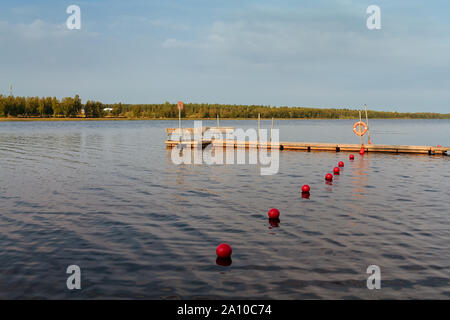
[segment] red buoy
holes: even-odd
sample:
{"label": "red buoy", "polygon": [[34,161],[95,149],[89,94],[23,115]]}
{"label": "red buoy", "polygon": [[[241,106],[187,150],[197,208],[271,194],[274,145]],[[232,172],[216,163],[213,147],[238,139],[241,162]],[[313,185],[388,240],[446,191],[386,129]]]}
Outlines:
{"label": "red buoy", "polygon": [[339,167],[334,167],[333,171],[335,175],[339,175],[340,174],[340,170]]}
{"label": "red buoy", "polygon": [[303,185],[301,189],[304,194],[310,193],[310,186],[308,185]]}
{"label": "red buoy", "polygon": [[359,151],[360,155],[364,155],[365,153],[365,149],[363,148],[365,147],[361,148],[360,153]]}
{"label": "red buoy", "polygon": [[270,219],[275,219],[279,218],[280,213],[278,209],[274,208],[273,208],[269,210],[268,215]]}
{"label": "red buoy", "polygon": [[333,175],[329,173],[327,175],[326,173],[325,179],[328,181],[332,181],[333,179]]}
{"label": "red buoy", "polygon": [[342,161],[341,160],[338,164],[339,167],[344,167],[344,162]]}
{"label": "red buoy", "polygon": [[216,253],[219,258],[228,258],[231,256],[232,252],[232,247],[225,243],[223,243],[216,247]]}
{"label": "red buoy", "polygon": [[352,154],[350,154],[349,158],[350,160],[354,160],[354,155]]}

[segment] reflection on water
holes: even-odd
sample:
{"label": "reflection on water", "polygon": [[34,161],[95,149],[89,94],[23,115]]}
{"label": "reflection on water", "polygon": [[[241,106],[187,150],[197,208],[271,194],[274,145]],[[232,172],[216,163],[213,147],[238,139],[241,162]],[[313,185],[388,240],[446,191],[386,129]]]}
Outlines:
{"label": "reflection on water", "polygon": [[269,222],[270,226],[269,229],[274,228],[275,228],[279,227],[280,221],[280,219],[278,218],[269,218]]}
{"label": "reflection on water", "polygon": [[216,264],[220,266],[228,267],[229,266],[232,264],[232,259],[230,258],[219,258],[219,256],[216,260]]}
{"label": "reflection on water", "polygon": [[368,184],[369,177],[368,173],[368,169],[370,165],[370,154],[365,154],[362,156],[355,157],[355,160],[352,160],[351,163],[355,173],[352,177],[353,182],[352,195],[356,200],[366,197],[365,188]]}
{"label": "reflection on water", "polygon": [[[0,123],[0,298],[268,298],[448,298],[450,293],[448,243],[450,239],[450,184],[449,157],[421,155],[367,154],[349,162],[347,153],[313,152],[281,152],[279,174],[261,177],[258,165],[174,165],[164,146],[164,128],[178,126],[174,121],[126,121],[121,122],[70,122]],[[354,142],[350,121],[288,121],[278,123],[282,140],[294,140]],[[378,143],[445,144],[450,138],[448,121],[401,121],[395,127],[400,134],[375,136]],[[82,272],[82,291],[70,293],[66,288],[66,267],[73,264],[80,265]],[[372,292],[366,288],[366,268],[372,264],[380,266],[382,275],[382,290]],[[223,241],[233,246],[233,261],[216,261],[215,247]],[[329,185],[323,179],[341,160],[346,163],[342,171]],[[254,125],[253,121],[222,121],[224,125],[245,128]],[[281,211],[280,222],[267,219],[267,210],[274,207]],[[392,123],[374,120],[371,124],[385,131]],[[310,197],[303,197],[300,187],[305,184],[311,185]],[[331,138],[323,132],[336,132]]]}

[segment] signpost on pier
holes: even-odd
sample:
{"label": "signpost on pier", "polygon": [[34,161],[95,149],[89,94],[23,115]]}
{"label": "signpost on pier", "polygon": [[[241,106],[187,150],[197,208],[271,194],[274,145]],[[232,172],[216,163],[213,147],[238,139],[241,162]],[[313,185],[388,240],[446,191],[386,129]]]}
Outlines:
{"label": "signpost on pier", "polygon": [[179,116],[179,139],[181,143],[181,137],[182,133],[181,128],[181,112],[183,109],[183,103],[182,101],[178,101],[177,108],[178,106]]}

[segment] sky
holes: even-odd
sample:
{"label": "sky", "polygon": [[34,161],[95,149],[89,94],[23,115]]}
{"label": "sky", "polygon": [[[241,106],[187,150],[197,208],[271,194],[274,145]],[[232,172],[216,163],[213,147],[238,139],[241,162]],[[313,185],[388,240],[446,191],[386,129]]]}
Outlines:
{"label": "sky", "polygon": [[[10,81],[16,96],[55,96],[59,98],[79,94],[83,101],[96,100],[106,103],[157,103],[183,101],[187,102],[284,106],[359,108],[366,103],[370,109],[403,112],[433,112],[450,113],[450,2],[446,0],[423,1],[413,0],[304,0],[262,0],[256,1],[234,0],[153,0],[21,1],[2,0],[0,4],[0,94],[8,94]],[[66,8],[73,4],[81,8],[81,30],[68,30]],[[381,30],[368,30],[366,8],[377,4],[381,10]]]}

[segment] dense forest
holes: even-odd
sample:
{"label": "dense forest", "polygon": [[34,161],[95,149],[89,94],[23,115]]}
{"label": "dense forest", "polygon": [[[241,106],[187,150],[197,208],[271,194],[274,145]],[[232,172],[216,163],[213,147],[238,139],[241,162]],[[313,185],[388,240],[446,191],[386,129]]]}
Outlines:
{"label": "dense forest", "polygon": [[[0,117],[15,118],[117,118],[140,119],[170,119],[178,117],[177,105],[167,102],[163,104],[142,104],[134,105],[118,103],[112,104],[106,104],[96,101],[87,101],[83,104],[79,96],[64,98],[60,100],[55,97],[20,97],[0,95]],[[251,105],[233,105],[190,103],[185,103],[182,113],[183,118],[197,119],[202,118],[214,118],[218,115],[222,118],[257,118],[259,114],[264,118],[292,119],[296,118],[311,119],[342,119],[359,118],[359,113],[358,109],[317,108]],[[404,113],[368,110],[369,118],[394,118],[425,119],[450,119],[450,114],[428,113]]]}

